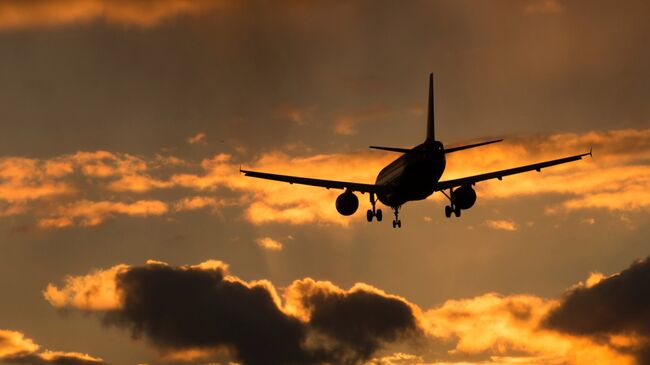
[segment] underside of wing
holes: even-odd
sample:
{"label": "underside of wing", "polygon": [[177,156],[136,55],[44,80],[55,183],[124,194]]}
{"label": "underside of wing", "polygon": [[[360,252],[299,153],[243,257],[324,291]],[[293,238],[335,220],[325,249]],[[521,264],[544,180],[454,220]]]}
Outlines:
{"label": "underside of wing", "polygon": [[521,173],[535,170],[541,173],[541,169],[552,166],[579,160],[588,155],[592,156],[591,150],[587,153],[581,154],[554,160],[534,164],[508,169],[467,177],[445,181],[441,181],[436,185],[435,190],[440,191],[466,185],[472,185],[478,182],[484,181],[496,178],[500,180],[505,176],[507,176]]}
{"label": "underside of wing", "polygon": [[390,191],[390,187],[383,185],[369,184],[349,182],[342,181],[328,180],[310,178],[275,174],[260,172],[245,170],[239,170],[246,176],[289,183],[290,184],[297,184],[321,187],[328,189],[347,189],[351,191],[355,191],[365,193],[385,193]]}

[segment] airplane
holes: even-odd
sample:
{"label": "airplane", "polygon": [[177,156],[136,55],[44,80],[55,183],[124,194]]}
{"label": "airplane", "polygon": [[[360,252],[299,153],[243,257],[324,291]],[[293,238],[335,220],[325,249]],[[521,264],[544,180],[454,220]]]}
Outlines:
{"label": "airplane", "polygon": [[374,217],[378,222],[382,221],[382,210],[376,208],[377,201],[392,209],[394,215],[393,228],[402,228],[398,213],[404,203],[425,199],[435,192],[442,192],[450,202],[445,207],[445,215],[448,219],[453,215],[460,217],[462,211],[470,208],[476,203],[477,195],[473,187],[477,183],[495,178],[499,180],[506,176],[535,170],[540,173],[543,168],[579,160],[588,155],[592,157],[592,150],[586,153],[528,165],[456,179],[440,181],[446,166],[446,154],[504,141],[499,139],[449,148],[445,148],[442,142],[436,140],[435,135],[433,91],[433,75],[431,72],[429,79],[428,112],[426,138],[424,142],[412,148],[369,146],[374,149],[399,153],[403,154],[380,171],[374,184],[318,179],[261,172],[239,169],[246,176],[283,182],[321,187],[329,189],[341,189],[345,191],[337,197],[335,205],[338,212],[345,217],[356,213],[360,203],[354,192],[369,193],[371,208],[367,212],[367,221],[371,223]]}

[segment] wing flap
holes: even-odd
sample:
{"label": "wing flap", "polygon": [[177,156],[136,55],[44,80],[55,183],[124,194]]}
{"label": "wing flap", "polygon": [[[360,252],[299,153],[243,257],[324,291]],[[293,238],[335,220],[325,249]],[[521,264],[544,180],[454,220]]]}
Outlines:
{"label": "wing flap", "polygon": [[247,170],[239,170],[246,176],[289,183],[290,184],[297,184],[321,187],[328,189],[347,189],[360,192],[385,193],[390,191],[389,187],[384,185],[368,184],[331,180],[327,180],[285,175],[274,174]]}
{"label": "wing flap", "polygon": [[434,190],[439,191],[461,186],[466,185],[475,184],[475,183],[492,179],[497,179],[501,180],[504,176],[507,176],[521,173],[535,170],[541,173],[541,169],[552,166],[579,160],[588,155],[592,155],[590,149],[590,152],[564,158],[532,164],[514,168],[487,173],[473,176],[450,180],[438,182]]}

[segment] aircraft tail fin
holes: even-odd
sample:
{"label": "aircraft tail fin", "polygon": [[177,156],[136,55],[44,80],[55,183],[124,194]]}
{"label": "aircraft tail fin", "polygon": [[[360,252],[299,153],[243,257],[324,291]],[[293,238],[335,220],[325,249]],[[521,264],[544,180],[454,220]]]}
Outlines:
{"label": "aircraft tail fin", "polygon": [[426,141],[435,141],[435,134],[434,111],[433,88],[433,73],[430,73],[429,80],[428,108],[427,130]]}

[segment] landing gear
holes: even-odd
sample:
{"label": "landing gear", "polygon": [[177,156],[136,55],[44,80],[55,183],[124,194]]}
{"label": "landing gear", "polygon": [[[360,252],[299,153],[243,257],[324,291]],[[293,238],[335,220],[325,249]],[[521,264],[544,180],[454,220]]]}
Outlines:
{"label": "landing gear", "polygon": [[376,209],[376,201],[374,193],[370,193],[370,201],[372,205],[372,209],[367,210],[367,222],[371,222],[374,216],[376,218],[378,222],[382,222],[383,215],[381,209]]}
{"label": "landing gear", "polygon": [[450,192],[448,196],[443,190],[442,192],[449,200],[450,201],[450,205],[445,206],[445,215],[448,219],[449,218],[451,217],[452,213],[457,217],[461,217],[461,211],[460,207],[455,204],[454,205],[453,193],[453,189],[450,189]]}
{"label": "landing gear", "polygon": [[401,207],[393,207],[392,206],[395,217],[395,218],[392,223],[393,224],[393,228],[401,228],[401,220],[399,220],[399,208]]}

